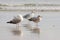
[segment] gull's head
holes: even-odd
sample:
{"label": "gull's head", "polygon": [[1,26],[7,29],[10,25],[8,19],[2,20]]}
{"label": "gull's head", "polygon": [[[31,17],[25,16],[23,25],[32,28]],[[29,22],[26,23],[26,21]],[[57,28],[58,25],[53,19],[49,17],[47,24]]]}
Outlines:
{"label": "gull's head", "polygon": [[23,20],[23,16],[20,14],[17,15],[17,16],[19,19]]}
{"label": "gull's head", "polygon": [[31,19],[33,17],[34,17],[35,14],[33,13],[35,13],[32,9],[31,14],[29,14]]}
{"label": "gull's head", "polygon": [[38,17],[41,21],[42,20],[42,16],[38,15]]}
{"label": "gull's head", "polygon": [[42,18],[42,16],[39,15],[37,16]]}

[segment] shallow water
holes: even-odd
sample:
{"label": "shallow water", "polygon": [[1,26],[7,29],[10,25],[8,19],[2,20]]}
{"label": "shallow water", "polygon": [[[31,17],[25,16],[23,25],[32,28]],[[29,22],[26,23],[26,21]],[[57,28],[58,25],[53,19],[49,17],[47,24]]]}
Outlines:
{"label": "shallow water", "polygon": [[14,4],[26,3],[51,3],[56,4],[60,4],[60,0],[0,0],[0,3],[3,3]]}
{"label": "shallow water", "polygon": [[[23,14],[29,13],[31,12],[9,12],[5,11],[7,12],[0,11],[0,40],[60,40],[60,12],[36,12],[35,15],[38,16],[36,15],[40,15],[44,18],[40,21],[42,22],[39,22],[40,34],[36,33],[34,33],[30,30],[28,28],[24,27],[24,24],[27,24],[28,21],[24,19],[25,20],[20,23],[20,28],[22,33],[18,32],[16,33],[15,29],[16,31],[16,25],[10,24],[5,23],[10,20],[15,16],[18,14],[25,15]],[[32,22],[29,23],[34,27],[35,27],[35,24]]]}

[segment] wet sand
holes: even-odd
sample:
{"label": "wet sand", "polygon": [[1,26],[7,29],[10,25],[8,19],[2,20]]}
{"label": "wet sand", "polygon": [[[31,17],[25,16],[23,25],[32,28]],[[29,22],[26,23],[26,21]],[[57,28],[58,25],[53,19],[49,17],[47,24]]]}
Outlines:
{"label": "wet sand", "polygon": [[[39,28],[40,30],[38,32],[33,31],[33,29],[31,30],[31,27],[33,27],[34,28],[35,27],[35,24],[33,22],[30,22],[31,27],[28,26],[26,25],[28,21],[24,19],[24,21],[20,23],[20,28],[21,28],[21,30],[16,30],[16,25],[13,25],[13,24],[8,24],[6,22],[10,20],[13,18],[13,16],[15,16],[16,14],[21,14],[23,15],[27,13],[30,13],[30,12],[2,12],[2,11],[0,11],[0,40],[28,40],[29,39],[29,40],[59,40],[60,39],[60,31],[59,30],[60,30],[60,12],[36,12],[36,14],[35,14],[37,16],[39,13],[41,16],[43,16],[43,20],[41,22],[39,22]],[[26,27],[25,27],[26,26]],[[35,29],[34,30],[35,30]]]}

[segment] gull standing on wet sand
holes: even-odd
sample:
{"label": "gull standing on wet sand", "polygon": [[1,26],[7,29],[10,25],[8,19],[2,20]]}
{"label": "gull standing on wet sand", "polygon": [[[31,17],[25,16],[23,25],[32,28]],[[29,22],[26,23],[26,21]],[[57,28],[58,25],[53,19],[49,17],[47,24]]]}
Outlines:
{"label": "gull standing on wet sand", "polygon": [[11,20],[6,23],[15,24],[16,24],[16,28],[20,29],[19,28],[19,24],[22,20],[23,22],[23,19],[22,14],[21,16],[20,14],[16,16]]}
{"label": "gull standing on wet sand", "polygon": [[42,16],[38,15],[37,17],[33,17],[27,20],[35,22],[37,27],[38,27],[38,21],[39,23],[42,19]]}

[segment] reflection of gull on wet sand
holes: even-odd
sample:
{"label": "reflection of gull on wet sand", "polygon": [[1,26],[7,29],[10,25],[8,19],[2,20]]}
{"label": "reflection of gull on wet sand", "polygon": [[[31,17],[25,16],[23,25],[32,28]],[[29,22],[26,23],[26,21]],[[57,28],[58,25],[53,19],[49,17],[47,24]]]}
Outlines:
{"label": "reflection of gull on wet sand", "polygon": [[13,29],[11,32],[15,35],[22,36],[23,36],[23,32],[20,30]]}
{"label": "reflection of gull on wet sand", "polygon": [[38,27],[32,27],[32,26],[28,24],[27,26],[25,23],[24,27],[25,27],[29,30],[27,31],[31,31],[33,33],[40,33],[40,28]]}

